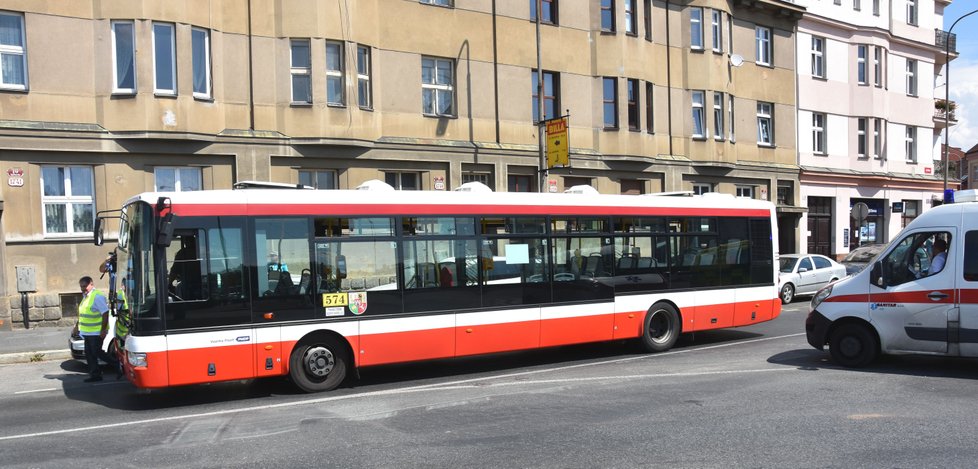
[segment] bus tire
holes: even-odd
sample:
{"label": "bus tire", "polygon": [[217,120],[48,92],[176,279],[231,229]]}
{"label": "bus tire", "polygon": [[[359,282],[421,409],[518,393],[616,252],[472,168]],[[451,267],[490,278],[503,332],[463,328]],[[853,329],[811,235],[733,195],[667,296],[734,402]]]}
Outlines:
{"label": "bus tire", "polygon": [[321,338],[313,342],[296,346],[292,353],[289,361],[290,368],[289,375],[294,384],[303,391],[311,393],[328,391],[337,388],[345,379],[348,366],[348,360],[346,349],[333,338]]}
{"label": "bus tire", "polygon": [[644,349],[649,352],[662,352],[671,349],[677,341],[681,331],[681,325],[678,312],[670,305],[666,303],[656,303],[647,313],[643,325],[643,333],[640,340]]}
{"label": "bus tire", "polygon": [[830,354],[834,362],[842,366],[854,368],[863,367],[870,364],[876,357],[878,353],[878,346],[876,338],[868,328],[861,324],[850,323],[841,325],[831,332],[829,343],[830,347]]}

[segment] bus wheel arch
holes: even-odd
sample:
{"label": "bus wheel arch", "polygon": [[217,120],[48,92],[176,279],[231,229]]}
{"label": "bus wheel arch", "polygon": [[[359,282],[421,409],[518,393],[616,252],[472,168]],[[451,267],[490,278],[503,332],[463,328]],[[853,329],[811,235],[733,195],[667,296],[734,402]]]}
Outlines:
{"label": "bus wheel arch", "polygon": [[353,358],[353,351],[348,341],[341,335],[332,331],[318,330],[308,334],[295,344],[289,356],[289,377],[294,384],[305,392],[320,392],[332,390],[341,385],[352,368]]}
{"label": "bus wheel arch", "polygon": [[862,319],[853,317],[845,317],[833,322],[826,333],[826,341],[829,345],[830,354],[834,362],[842,366],[855,368],[867,366],[881,353],[881,343],[878,331],[868,322]]}
{"label": "bus wheel arch", "polygon": [[669,350],[673,347],[682,331],[682,317],[679,309],[670,301],[660,301],[651,306],[647,312],[643,321],[642,333],[640,341],[644,349],[649,352],[661,352]]}

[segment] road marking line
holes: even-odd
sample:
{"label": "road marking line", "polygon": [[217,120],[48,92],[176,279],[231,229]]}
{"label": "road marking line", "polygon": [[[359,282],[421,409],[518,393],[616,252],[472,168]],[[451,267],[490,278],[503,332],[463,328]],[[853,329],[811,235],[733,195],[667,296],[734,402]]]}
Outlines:
{"label": "road marking line", "polygon": [[[435,388],[443,387],[449,389],[467,387],[459,385],[475,382],[560,371],[588,366],[593,366],[666,356],[703,350],[710,350],[733,346],[800,336],[805,333],[793,334],[694,348],[648,355],[581,364],[541,370],[530,371],[447,382],[378,391],[374,391],[338,396],[331,396],[297,401],[191,414],[162,417],[115,423],[24,434],[4,436],[0,437],[0,441],[82,432],[171,421],[193,419],[274,409],[302,406],[329,402],[378,396],[385,396],[426,391]],[[785,368],[793,371],[797,368]]]}
{"label": "road marking line", "polygon": [[39,389],[23,391],[14,392],[15,395],[20,394],[36,393],[40,392],[55,391],[58,389],[56,388],[45,388],[43,389]]}

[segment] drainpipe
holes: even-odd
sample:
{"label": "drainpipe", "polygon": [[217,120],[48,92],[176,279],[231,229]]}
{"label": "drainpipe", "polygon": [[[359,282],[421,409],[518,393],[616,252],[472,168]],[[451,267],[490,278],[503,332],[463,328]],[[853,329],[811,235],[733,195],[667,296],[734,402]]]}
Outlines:
{"label": "drainpipe", "polygon": [[492,0],[492,26],[493,48],[493,70],[495,118],[495,141],[498,145],[500,142],[500,130],[499,107],[498,67],[497,44],[497,23],[496,0]]}
{"label": "drainpipe", "polygon": [[247,5],[247,17],[248,25],[247,29],[248,33],[248,54],[249,80],[249,131],[250,129],[253,133],[255,129],[255,115],[254,92],[254,78],[253,55],[252,15],[252,1],[248,0]]}
{"label": "drainpipe", "polygon": [[667,80],[667,115],[669,151],[670,156],[674,155],[673,144],[672,113],[672,104],[671,65],[671,53],[670,48],[671,44],[670,27],[670,23],[669,19],[670,13],[670,1],[666,0],[666,38]]}

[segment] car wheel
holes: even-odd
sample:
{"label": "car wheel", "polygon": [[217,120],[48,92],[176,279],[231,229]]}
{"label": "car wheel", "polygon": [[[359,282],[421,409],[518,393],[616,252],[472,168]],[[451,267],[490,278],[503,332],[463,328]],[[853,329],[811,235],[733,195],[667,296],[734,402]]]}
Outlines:
{"label": "car wheel", "polygon": [[831,356],[834,362],[845,367],[862,367],[871,363],[876,357],[878,353],[878,345],[875,337],[866,326],[859,324],[845,324],[840,326],[832,332],[829,343]]}
{"label": "car wheel", "polygon": [[681,332],[681,326],[678,313],[671,305],[664,303],[657,303],[648,311],[644,320],[643,333],[640,340],[645,350],[651,352],[660,352],[668,350],[676,343]]}
{"label": "car wheel", "polygon": [[339,386],[346,377],[348,360],[346,350],[334,339],[326,338],[311,344],[297,346],[293,351],[290,358],[290,377],[297,387],[306,392],[320,392],[332,390]]}
{"label": "car wheel", "polygon": [[793,300],[795,291],[792,284],[785,284],[782,288],[780,293],[780,297],[783,304],[788,304]]}

